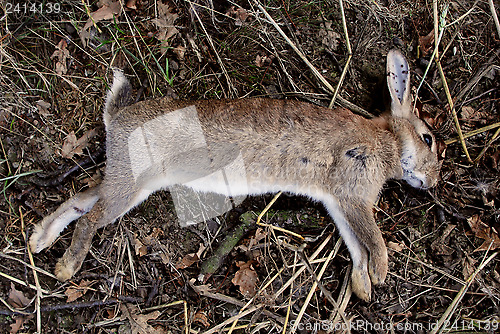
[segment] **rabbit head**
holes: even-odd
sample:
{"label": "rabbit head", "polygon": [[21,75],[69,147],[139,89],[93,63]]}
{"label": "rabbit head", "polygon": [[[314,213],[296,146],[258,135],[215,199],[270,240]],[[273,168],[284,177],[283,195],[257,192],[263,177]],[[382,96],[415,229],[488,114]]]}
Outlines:
{"label": "rabbit head", "polygon": [[412,106],[410,86],[410,71],[409,66],[405,58],[399,50],[391,50],[387,56],[387,82],[391,100],[392,125],[394,133],[398,135],[401,145],[401,165],[403,173],[402,177],[411,187],[426,189],[434,186],[437,182],[439,178],[439,172],[442,163],[438,161],[437,144],[434,136],[425,123],[412,112]]}

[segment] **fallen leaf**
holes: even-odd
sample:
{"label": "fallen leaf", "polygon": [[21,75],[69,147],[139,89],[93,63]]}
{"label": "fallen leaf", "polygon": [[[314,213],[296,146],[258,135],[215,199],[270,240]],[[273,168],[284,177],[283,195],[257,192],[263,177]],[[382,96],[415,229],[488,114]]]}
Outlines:
{"label": "fallen leaf", "polygon": [[27,319],[21,316],[21,317],[16,316],[14,319],[15,319],[15,323],[11,324],[10,325],[11,328],[9,332],[11,334],[16,334],[21,328],[24,323]]}
{"label": "fallen leaf", "polygon": [[133,241],[135,252],[136,255],[140,257],[141,257],[147,254],[148,252],[148,250],[146,246],[138,239],[136,234],[134,234],[133,237]]}
{"label": "fallen leaf", "polygon": [[36,105],[39,112],[41,114],[44,116],[46,116],[50,115],[50,113],[48,109],[51,107],[51,104],[42,100],[38,100],[37,102],[36,100]]}
{"label": "fallen leaf", "polygon": [[163,4],[161,0],[157,0],[158,12],[158,18],[153,19],[152,22],[158,27],[159,31],[157,38],[161,43],[161,53],[164,54],[169,46],[168,40],[179,32],[174,24],[177,19],[179,15],[175,13],[172,13],[173,8],[167,4]]}
{"label": "fallen leaf", "polygon": [[235,25],[238,26],[242,26],[243,24],[248,18],[250,16],[247,11],[243,8],[232,6],[231,6],[226,13],[228,15],[234,18],[235,20]]}
{"label": "fallen leaf", "polygon": [[70,57],[70,55],[69,50],[66,49],[67,45],[67,42],[63,39],[62,38],[56,47],[56,49],[49,59],[52,59],[57,58],[57,61],[55,65],[55,70],[57,74],[61,75],[66,74],[68,70],[67,66],[67,62]]}
{"label": "fallen leaf", "polygon": [[200,247],[197,253],[192,253],[188,254],[185,256],[177,263],[176,268],[179,269],[184,269],[199,261],[201,259],[201,255],[206,248],[203,244],[200,244]]}
{"label": "fallen leaf", "polygon": [[477,262],[476,260],[471,257],[467,255],[462,259],[462,271],[464,280],[467,280],[475,271],[476,270],[475,265]]}
{"label": "fallen leaf", "polygon": [[428,35],[419,37],[419,44],[421,55],[419,56],[423,57],[427,56],[429,53],[434,44],[434,28]]}
{"label": "fallen leaf", "polygon": [[205,327],[210,327],[210,323],[209,323],[207,315],[203,311],[199,311],[194,315],[193,320],[193,322],[197,322],[204,326]]}
{"label": "fallen leaf", "polygon": [[83,154],[83,149],[87,147],[89,140],[93,138],[97,133],[95,129],[87,131],[80,139],[77,139],[75,134],[73,131],[68,135],[63,144],[61,151],[61,156],[65,158],[71,159],[75,154],[79,155]]}
{"label": "fallen leaf", "polygon": [[100,169],[97,169],[95,173],[91,176],[85,178],[81,181],[85,184],[90,188],[92,188],[98,185],[102,182],[102,175]]}
{"label": "fallen leaf", "polygon": [[496,152],[491,155],[491,157],[493,168],[495,168],[497,171],[500,170],[500,150],[499,148]]}
{"label": "fallen leaf", "polygon": [[80,284],[76,286],[72,286],[67,289],[66,288],[65,294],[67,297],[67,301],[65,302],[69,303],[74,301],[83,296],[89,289],[93,282],[89,281],[83,279],[80,283]]}
{"label": "fallen leaf", "polygon": [[245,262],[240,261],[236,264],[240,269],[236,272],[234,278],[232,279],[232,283],[240,288],[240,292],[246,297],[249,298],[253,297],[256,293],[256,289],[258,278],[257,274],[251,265],[253,261]]}
{"label": "fallen leaf", "polygon": [[[14,284],[11,282],[11,288],[7,302],[14,308],[23,308],[27,306],[31,303],[31,299],[26,297],[23,292],[16,289]],[[30,315],[26,316],[14,316],[15,323],[10,324],[11,329],[10,329],[9,333],[16,334],[22,327],[25,322],[30,319],[34,317],[34,315]]]}
{"label": "fallen leaf", "polygon": [[103,20],[108,20],[113,18],[116,16],[120,16],[122,11],[122,7],[119,0],[112,2],[108,2],[104,3],[102,7],[97,10],[97,11],[90,13],[90,17],[87,21],[83,29],[83,30],[87,30],[89,28],[95,23],[99,22]]}
{"label": "fallen leaf", "polygon": [[337,50],[339,45],[339,41],[341,37],[340,33],[335,32],[332,27],[333,23],[332,21],[328,21],[324,23],[324,29],[323,27],[319,30],[318,34],[321,39],[322,44],[328,51],[333,52]]}
{"label": "fallen leaf", "polygon": [[189,282],[190,286],[199,294],[203,296],[207,294],[208,293],[212,293],[216,290],[209,285],[210,284],[204,285],[195,285],[196,281],[196,279],[192,278]]}
{"label": "fallen leaf", "polygon": [[268,234],[265,230],[259,227],[258,227],[255,232],[253,236],[251,237],[248,248],[250,249],[256,245],[262,240],[266,238]]}
{"label": "fallen leaf", "polygon": [[473,122],[477,121],[481,119],[481,115],[472,107],[468,106],[463,106],[460,113],[461,117],[462,120],[466,122]]}
{"label": "fallen leaf", "polygon": [[256,58],[255,62],[256,66],[261,67],[262,67],[265,65],[271,64],[273,57],[269,57],[265,55],[263,56],[257,55]]}
{"label": "fallen leaf", "polygon": [[99,22],[105,20],[113,19],[115,16],[118,17],[121,15],[122,10],[122,6],[119,1],[104,1],[100,3],[103,5],[97,11],[90,13],[90,17],[83,28],[79,33],[83,45],[85,48],[88,44],[88,41],[91,36],[89,32],[89,28],[93,26],[94,24]]}
{"label": "fallen leaf", "polygon": [[183,61],[185,56],[186,48],[183,46],[179,45],[173,49],[173,51],[176,55],[179,61]]}
{"label": "fallen leaf", "polygon": [[387,244],[387,246],[388,248],[393,250],[397,252],[400,252],[404,250],[405,248],[404,244],[394,242],[390,241]]}
{"label": "fallen leaf", "polygon": [[157,330],[152,326],[147,323],[147,321],[157,319],[161,313],[160,311],[156,311],[146,314],[140,314],[139,309],[135,306],[131,304],[121,304],[120,309],[122,313],[121,320],[128,320],[130,324],[132,334],[158,334],[158,330]]}
{"label": "fallen leaf", "polygon": [[31,299],[26,297],[23,292],[16,289],[14,283],[11,283],[11,289],[9,293],[8,302],[12,307],[17,308],[23,308],[29,305],[31,301]]}
{"label": "fallen leaf", "polygon": [[126,5],[125,5],[127,8],[136,10],[137,8],[136,4],[136,0],[127,0]]}
{"label": "fallen leaf", "polygon": [[437,239],[434,240],[431,245],[431,249],[435,252],[436,255],[451,255],[454,251],[454,249],[448,246],[446,240],[453,230],[455,229],[456,225],[449,224],[446,228]]}
{"label": "fallen leaf", "polygon": [[472,231],[476,237],[484,240],[483,244],[477,248],[474,252],[488,250],[488,249],[493,250],[500,248],[500,238],[496,230],[487,225],[483,222],[481,220],[479,215],[474,215],[466,220],[467,221]]}

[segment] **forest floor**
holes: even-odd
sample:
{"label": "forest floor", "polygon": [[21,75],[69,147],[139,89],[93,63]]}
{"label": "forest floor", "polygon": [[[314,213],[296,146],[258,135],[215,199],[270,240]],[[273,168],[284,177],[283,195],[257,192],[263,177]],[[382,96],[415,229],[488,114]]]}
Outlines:
{"label": "forest floor", "polygon": [[[433,2],[420,0],[270,1],[160,0],[94,1],[66,0],[35,2],[1,1],[0,6],[0,237],[0,333],[176,333],[214,333],[219,331],[241,333],[293,333],[357,333],[498,332],[500,308],[500,210],[500,131],[500,27],[495,22],[493,0],[438,2],[434,12]],[[337,86],[340,92],[334,103],[356,112],[377,115],[384,110],[385,56],[391,48],[399,48],[406,55],[412,70],[412,88],[420,113],[440,141],[447,143],[439,185],[427,191],[417,190],[402,182],[390,181],[383,190],[374,212],[389,251],[389,274],[384,284],[373,288],[371,303],[362,301],[350,292],[350,257],[325,209],[319,204],[283,193],[264,215],[259,229],[254,223],[274,196],[249,197],[233,210],[195,226],[182,229],[169,191],[157,192],[117,222],[98,231],[83,266],[70,281],[60,283],[53,274],[55,265],[71,242],[73,224],[48,249],[33,255],[26,245],[34,225],[73,195],[99,183],[105,173],[105,133],[102,119],[103,99],[112,81],[111,65],[124,68],[139,101],[163,96],[192,100],[252,97],[290,98],[328,107]],[[253,221],[241,240],[222,260],[215,273],[199,277],[204,263],[216,252],[219,244],[240,224],[242,217]],[[440,67],[432,56],[437,44]]]}

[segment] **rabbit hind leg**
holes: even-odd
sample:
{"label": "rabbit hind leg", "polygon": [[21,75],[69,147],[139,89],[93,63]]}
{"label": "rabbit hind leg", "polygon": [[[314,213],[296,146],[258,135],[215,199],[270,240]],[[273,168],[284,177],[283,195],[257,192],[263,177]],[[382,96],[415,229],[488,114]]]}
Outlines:
{"label": "rabbit hind leg", "polygon": [[113,222],[139,204],[147,198],[151,191],[133,189],[126,190],[124,188],[122,192],[115,190],[114,194],[119,194],[121,195],[108,198],[100,198],[94,206],[92,210],[78,220],[74,230],[71,244],[57,264],[55,271],[57,278],[62,281],[70,279],[80,268],[88,252],[89,252],[93,237],[99,229]]}
{"label": "rabbit hind leg", "polygon": [[79,218],[91,210],[99,198],[99,187],[94,187],[75,195],[59,206],[57,210],[43,219],[40,223],[36,225],[30,239],[30,248],[33,252],[37,253],[51,245],[65,228],[69,224],[74,220]]}

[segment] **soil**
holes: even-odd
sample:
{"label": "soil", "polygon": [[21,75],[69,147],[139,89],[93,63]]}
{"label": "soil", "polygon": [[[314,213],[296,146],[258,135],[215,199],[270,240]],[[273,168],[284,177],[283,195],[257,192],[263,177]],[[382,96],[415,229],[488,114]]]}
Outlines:
{"label": "soil", "polygon": [[[440,62],[455,109],[451,110],[441,73],[432,56],[435,49],[433,3],[428,1],[345,1],[343,14],[337,1],[281,1],[259,2],[288,37],[288,42],[260,11],[255,1],[180,1],[129,0],[125,2],[64,0],[39,4],[2,1],[0,32],[0,179],[3,185],[0,201],[0,333],[186,333],[198,333],[232,327],[229,319],[244,311],[233,332],[274,333],[290,332],[299,316],[298,333],[331,333],[336,332],[369,333],[425,333],[436,330],[498,333],[500,306],[500,267],[496,251],[500,248],[500,186],[499,105],[500,33],[487,0],[474,2],[460,0],[437,6],[439,15],[445,15],[447,24],[438,45]],[[374,288],[371,302],[364,302],[349,292],[350,257],[324,207],[305,198],[282,194],[262,218],[263,226],[253,225],[233,249],[221,258],[221,266],[212,274],[202,273],[202,266],[246,214],[255,219],[273,199],[273,195],[250,197],[227,213],[193,226],[181,227],[170,192],[159,191],[116,222],[98,231],[80,272],[63,284],[52,275],[57,262],[71,242],[72,224],[47,250],[32,255],[26,243],[34,225],[73,195],[99,183],[105,174],[105,133],[102,117],[104,96],[112,81],[111,66],[124,68],[138,100],[167,96],[182,99],[261,97],[296,99],[328,107],[333,94],[294,50],[292,43],[333,88],[338,86],[350,52],[342,22],[344,16],[352,55],[335,104],[378,116],[385,108],[385,56],[391,48],[400,48],[411,63],[413,91],[419,112],[442,143],[448,143],[442,157],[441,179],[435,189],[416,190],[402,182],[390,181],[383,189],[374,212],[390,253],[389,276],[384,284]],[[329,254],[333,254],[317,284],[308,269],[293,277],[307,262],[317,276]],[[461,145],[454,112],[462,133],[467,137]],[[423,86],[416,91],[430,62]],[[291,280],[293,288],[279,289]],[[317,250],[319,262],[310,258]]]}

